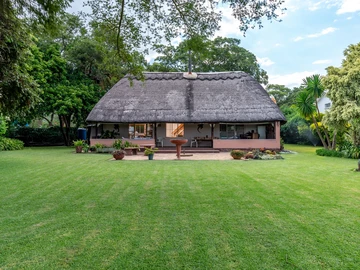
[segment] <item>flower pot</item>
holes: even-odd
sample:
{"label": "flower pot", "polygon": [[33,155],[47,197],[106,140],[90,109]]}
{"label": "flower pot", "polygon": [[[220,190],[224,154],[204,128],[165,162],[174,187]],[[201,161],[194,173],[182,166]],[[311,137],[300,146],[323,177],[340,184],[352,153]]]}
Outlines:
{"label": "flower pot", "polygon": [[123,153],[119,153],[117,154],[113,154],[114,159],[117,160],[122,160],[124,158],[125,154]]}
{"label": "flower pot", "polygon": [[148,154],[148,160],[153,160],[153,158],[154,154]]}
{"label": "flower pot", "polygon": [[82,146],[76,146],[76,153],[82,153]]}

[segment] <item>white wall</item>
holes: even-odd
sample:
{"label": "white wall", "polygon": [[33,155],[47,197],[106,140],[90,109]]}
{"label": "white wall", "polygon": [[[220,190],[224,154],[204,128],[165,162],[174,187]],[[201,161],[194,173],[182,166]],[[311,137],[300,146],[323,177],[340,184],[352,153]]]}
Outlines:
{"label": "white wall", "polygon": [[320,113],[325,113],[326,111],[325,104],[331,103],[330,104],[330,108],[332,103],[332,101],[326,96],[324,96],[318,99],[318,105]]}

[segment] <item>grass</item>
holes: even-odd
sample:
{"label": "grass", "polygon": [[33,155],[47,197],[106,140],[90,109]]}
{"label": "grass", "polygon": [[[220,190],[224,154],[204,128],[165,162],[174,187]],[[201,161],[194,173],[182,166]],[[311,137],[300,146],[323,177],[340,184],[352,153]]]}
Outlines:
{"label": "grass", "polygon": [[0,152],[0,269],[235,269],[360,269],[360,174],[353,171],[357,166],[356,160],[315,156],[313,147],[287,146],[299,154],[285,155],[285,160],[244,162],[235,160],[223,161],[109,161],[110,155],[100,154],[73,154],[73,148],[30,148],[22,151]]}

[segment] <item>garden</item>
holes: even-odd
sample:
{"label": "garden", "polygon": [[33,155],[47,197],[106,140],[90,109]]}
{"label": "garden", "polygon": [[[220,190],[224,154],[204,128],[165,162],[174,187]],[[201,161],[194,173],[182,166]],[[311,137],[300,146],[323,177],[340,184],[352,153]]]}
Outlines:
{"label": "garden", "polygon": [[354,269],[360,264],[358,244],[360,240],[359,225],[360,210],[358,206],[360,187],[359,174],[353,170],[358,165],[356,160],[315,155],[316,148],[307,146],[286,145],[285,148],[298,153],[285,155],[281,162],[275,160],[244,162],[233,160],[219,161],[169,160],[109,162],[109,155],[74,154],[74,148],[62,147],[48,147],[26,148],[21,151],[0,151],[0,224],[2,235],[0,239],[0,269],[61,269],[68,268],[91,269],[263,269]]}

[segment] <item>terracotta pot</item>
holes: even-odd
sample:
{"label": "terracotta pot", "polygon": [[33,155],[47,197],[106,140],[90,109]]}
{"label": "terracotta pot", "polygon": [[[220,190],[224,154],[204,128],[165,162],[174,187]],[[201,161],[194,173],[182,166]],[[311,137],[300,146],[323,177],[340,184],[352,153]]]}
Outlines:
{"label": "terracotta pot", "polygon": [[82,146],[76,146],[76,153],[82,153]]}
{"label": "terracotta pot", "polygon": [[121,154],[113,154],[113,156],[115,159],[116,160],[122,160],[124,158],[125,154],[123,153],[119,153]]}

